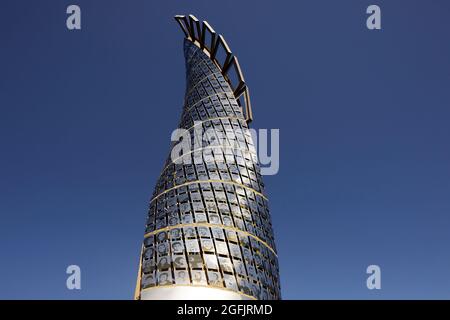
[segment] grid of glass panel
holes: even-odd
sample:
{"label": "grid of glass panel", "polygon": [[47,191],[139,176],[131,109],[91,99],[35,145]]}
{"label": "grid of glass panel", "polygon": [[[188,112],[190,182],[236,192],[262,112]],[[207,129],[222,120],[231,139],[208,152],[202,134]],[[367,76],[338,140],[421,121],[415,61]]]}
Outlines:
{"label": "grid of glass panel", "polygon": [[195,139],[194,130],[204,131],[211,129],[214,134],[222,133],[231,148],[209,147],[202,141],[198,141],[201,151],[200,155],[193,152],[182,156],[191,159],[190,163],[172,163],[172,157],[168,157],[154,191],[149,210],[146,225],[141,274],[141,289],[172,285],[202,285],[229,289],[260,299],[280,299],[278,264],[268,204],[252,138],[241,110],[228,83],[212,60],[188,39],[184,45],[187,73],[187,86],[184,106],[179,127],[189,129],[191,139]]}
{"label": "grid of glass panel", "polygon": [[142,289],[151,287],[177,284],[194,285],[207,285],[235,290],[259,299],[277,299],[279,295],[277,258],[269,248],[254,238],[238,231],[221,228],[221,226],[214,227],[189,225],[171,228],[151,234],[145,238],[142,265]]}

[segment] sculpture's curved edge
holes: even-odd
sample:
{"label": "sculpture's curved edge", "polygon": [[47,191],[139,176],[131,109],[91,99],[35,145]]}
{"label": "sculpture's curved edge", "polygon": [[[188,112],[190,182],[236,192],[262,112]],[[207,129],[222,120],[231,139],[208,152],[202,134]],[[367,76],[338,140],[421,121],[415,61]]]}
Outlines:
{"label": "sculpture's curved edge", "polygon": [[[188,17],[181,15],[174,16],[174,18],[177,22],[182,30],[186,38],[203,50],[220,69],[223,75],[230,85],[237,101],[244,110],[247,123],[249,123],[253,120],[253,116],[250,99],[249,89],[245,81],[237,58],[230,49],[223,36],[216,33],[212,27],[205,20],[201,23],[194,15],[190,14]],[[225,59],[220,61],[217,54],[219,50],[223,50],[225,54]],[[230,76],[230,72],[234,72],[237,79],[237,83],[232,83]],[[207,35],[210,40],[207,42]]]}

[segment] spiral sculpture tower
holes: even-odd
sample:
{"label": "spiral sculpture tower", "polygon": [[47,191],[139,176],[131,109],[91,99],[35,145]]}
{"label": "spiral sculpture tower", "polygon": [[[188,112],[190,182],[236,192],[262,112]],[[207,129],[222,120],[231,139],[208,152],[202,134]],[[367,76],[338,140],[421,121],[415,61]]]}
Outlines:
{"label": "spiral sculpture tower", "polygon": [[[201,22],[192,15],[175,17],[185,35],[184,52],[186,67],[186,93],[179,128],[185,129],[191,139],[197,143],[193,150],[183,153],[179,158],[169,155],[151,198],[142,249],[135,295],[135,299],[280,299],[280,292],[278,264],[269,209],[252,136],[248,129],[252,116],[249,91],[241,71],[237,57],[233,55],[223,37],[215,32],[207,22]],[[228,147],[211,145],[197,139],[195,132],[211,132],[217,140],[219,135]]]}

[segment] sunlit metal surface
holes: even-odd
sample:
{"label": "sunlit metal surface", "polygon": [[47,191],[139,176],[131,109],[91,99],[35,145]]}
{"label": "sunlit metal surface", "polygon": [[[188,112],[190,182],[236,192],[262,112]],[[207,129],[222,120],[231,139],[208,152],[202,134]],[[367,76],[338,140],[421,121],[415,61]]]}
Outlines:
{"label": "sunlit metal surface", "polygon": [[[191,16],[175,16],[185,34],[184,47],[187,85],[183,110],[179,126],[192,132],[199,129],[203,131],[211,129],[216,133],[235,132],[232,136],[226,135],[227,143],[234,148],[232,154],[225,150],[213,150],[208,146],[200,145],[203,157],[199,163],[194,152],[184,155],[192,160],[191,164],[177,163],[169,156],[158,179],[150,204],[141,257],[135,299],[280,299],[280,292],[278,263],[268,203],[252,137],[248,130],[248,124],[252,119],[249,94],[238,61],[221,35],[217,35],[210,25]],[[238,83],[233,83],[228,76],[233,69],[237,74]],[[204,151],[211,149],[211,155],[205,158]]]}

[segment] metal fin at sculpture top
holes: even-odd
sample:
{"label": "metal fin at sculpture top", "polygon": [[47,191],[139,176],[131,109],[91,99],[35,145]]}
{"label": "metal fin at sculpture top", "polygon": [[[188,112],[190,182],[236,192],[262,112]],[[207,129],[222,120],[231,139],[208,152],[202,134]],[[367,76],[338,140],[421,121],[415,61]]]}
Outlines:
{"label": "metal fin at sculpture top", "polygon": [[[198,149],[182,155],[192,161],[177,161],[169,154],[151,197],[139,265],[135,299],[280,299],[279,271],[270,213],[252,135],[247,128],[252,118],[248,88],[244,80],[237,58],[233,55],[223,37],[217,34],[207,22],[200,23],[193,15],[175,17],[185,35],[184,50],[186,69],[186,93],[179,128],[185,129],[194,137],[196,129],[205,132],[211,129],[214,134],[223,133],[229,145],[234,146],[231,154],[227,148],[207,146],[201,143]],[[231,71],[235,72],[236,83],[232,83]],[[202,151],[201,158],[196,157],[196,151]],[[217,152],[206,153],[212,149]]]}
{"label": "metal fin at sculpture top", "polygon": [[[239,63],[238,59],[231,51],[223,36],[221,35],[217,35],[213,28],[204,20],[201,25],[199,21],[195,16],[191,15],[188,17],[181,15],[176,15],[174,18],[179,24],[187,39],[201,48],[220,69],[224,77],[230,85],[233,91],[235,98],[245,111],[245,115],[247,123],[250,123],[253,119],[249,91],[248,87],[245,82]],[[236,83],[232,83],[231,78],[231,73],[234,73],[237,79]],[[221,50],[223,52],[225,57],[220,61],[218,54]],[[243,95],[243,101],[240,100]]]}

